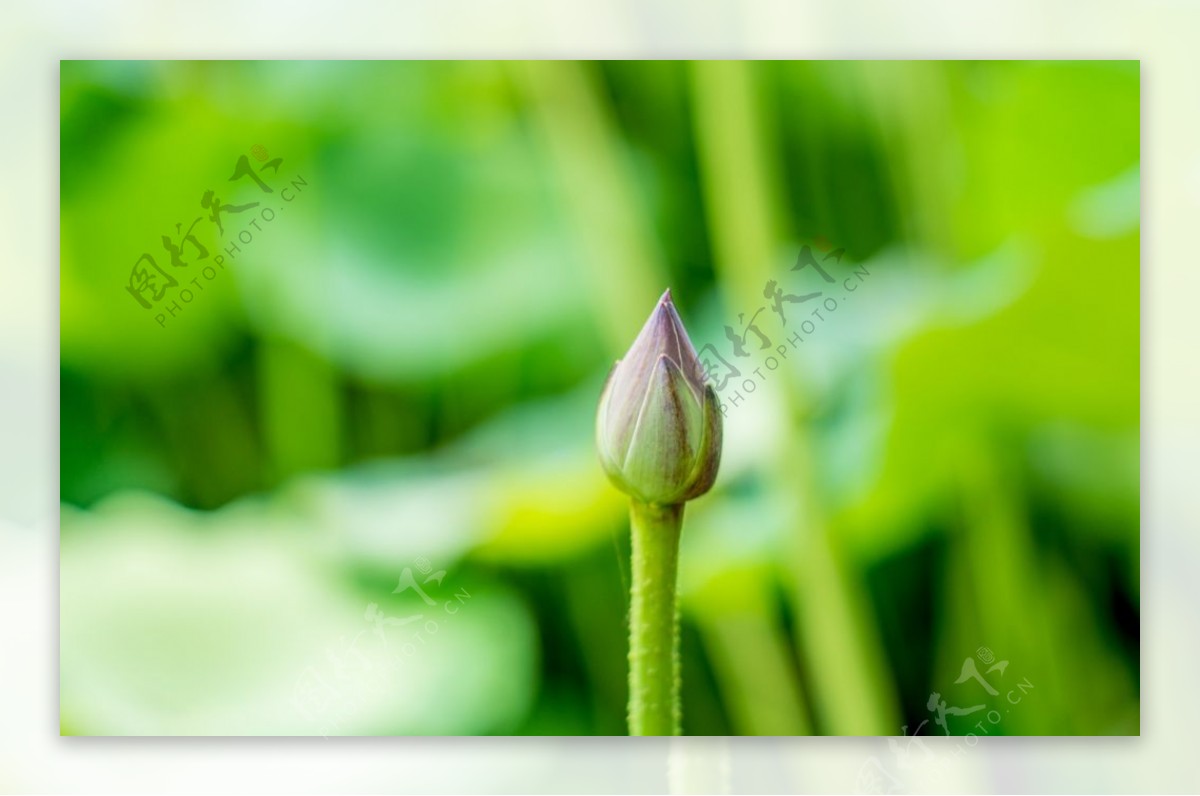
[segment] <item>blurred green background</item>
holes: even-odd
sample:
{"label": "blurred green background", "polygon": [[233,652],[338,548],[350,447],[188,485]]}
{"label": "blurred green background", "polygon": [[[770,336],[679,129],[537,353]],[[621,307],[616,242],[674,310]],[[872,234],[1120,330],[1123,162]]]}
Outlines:
{"label": "blurred green background", "polygon": [[[743,373],[720,393],[728,408],[723,465],[714,492],[688,505],[681,563],[684,729],[687,734],[1138,734],[1139,721],[1139,70],[1137,62],[61,63],[61,731],[70,734],[623,734],[629,533],[623,497],[607,484],[592,451],[593,415],[602,381],[668,285],[699,350],[709,345]],[[763,290],[772,279],[787,294],[823,294],[775,313]],[[806,245],[834,282],[794,265]],[[753,320],[770,347],[750,330],[741,358],[729,341]]]}

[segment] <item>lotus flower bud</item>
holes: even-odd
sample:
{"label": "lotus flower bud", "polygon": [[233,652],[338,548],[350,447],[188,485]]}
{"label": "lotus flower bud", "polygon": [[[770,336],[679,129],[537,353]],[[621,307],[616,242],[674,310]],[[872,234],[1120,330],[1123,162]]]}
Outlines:
{"label": "lotus flower bud", "polygon": [[614,365],[601,396],[597,420],[597,445],[602,466],[615,486],[640,501],[660,505],[678,505],[707,492],[716,480],[722,442],[722,425],[718,402],[712,387],[705,382],[702,365],[671,300],[670,291],[666,291],[625,357]]}

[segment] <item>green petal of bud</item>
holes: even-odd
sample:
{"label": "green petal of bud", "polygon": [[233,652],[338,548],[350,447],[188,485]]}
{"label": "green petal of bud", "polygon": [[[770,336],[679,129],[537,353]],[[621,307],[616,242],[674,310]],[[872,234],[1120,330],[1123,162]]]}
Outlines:
{"label": "green petal of bud", "polygon": [[721,447],[721,418],[715,393],[704,381],[702,365],[666,291],[624,359],[618,362],[609,376],[601,398],[597,420],[597,448],[606,473],[619,489],[645,502],[666,505],[680,503],[709,491],[716,477]]}
{"label": "green petal of bud", "polygon": [[700,450],[716,451],[714,455],[705,455],[697,457],[694,471],[689,476],[691,485],[683,500],[689,500],[704,494],[709,491],[715,482],[719,467],[720,455],[723,443],[722,415],[719,409],[719,403],[712,386],[706,384],[704,399],[702,403],[704,415],[703,437]]}

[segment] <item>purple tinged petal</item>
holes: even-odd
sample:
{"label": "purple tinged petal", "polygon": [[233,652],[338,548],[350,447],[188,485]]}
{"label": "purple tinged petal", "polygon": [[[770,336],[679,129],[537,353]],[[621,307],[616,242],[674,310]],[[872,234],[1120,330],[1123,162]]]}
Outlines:
{"label": "purple tinged petal", "polygon": [[608,418],[609,414],[608,410],[614,376],[619,363],[618,361],[610,370],[601,393],[601,397],[597,413],[596,434],[596,441],[598,453],[605,471],[611,478],[618,479],[620,475],[620,469],[624,459],[624,450],[617,452],[613,450],[613,444],[612,435],[609,430]]}
{"label": "purple tinged petal", "polygon": [[693,468],[703,429],[702,405],[695,400],[685,377],[668,355],[661,355],[657,361],[632,437],[622,469],[623,477],[645,501],[653,503],[670,503],[689,487],[688,475]]}

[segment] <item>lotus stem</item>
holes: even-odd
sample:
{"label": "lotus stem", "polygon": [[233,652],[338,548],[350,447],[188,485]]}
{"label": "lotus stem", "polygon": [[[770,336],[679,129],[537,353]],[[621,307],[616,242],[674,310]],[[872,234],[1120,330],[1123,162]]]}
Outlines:
{"label": "lotus stem", "polygon": [[684,505],[659,506],[631,500],[632,557],[632,592],[630,622],[629,676],[629,735],[679,735],[681,730],[679,628],[679,618],[676,598],[678,553]]}

